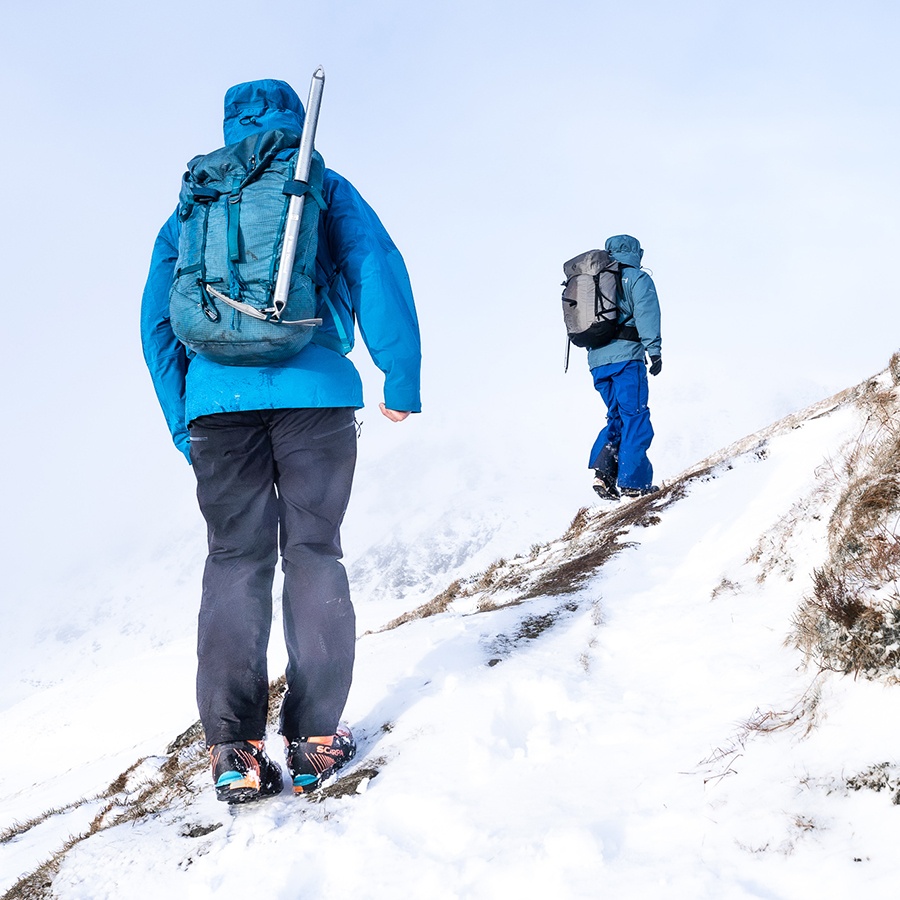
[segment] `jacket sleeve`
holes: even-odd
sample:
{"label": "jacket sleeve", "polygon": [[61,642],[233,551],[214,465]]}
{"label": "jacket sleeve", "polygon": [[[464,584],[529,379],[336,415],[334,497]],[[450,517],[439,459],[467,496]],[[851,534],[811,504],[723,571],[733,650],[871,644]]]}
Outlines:
{"label": "jacket sleeve", "polygon": [[143,294],[141,310],[141,335],[144,357],[149,370],[159,402],[176,446],[190,462],[189,434],[185,420],[185,381],[188,364],[187,352],[172,331],[169,314],[169,291],[173,281],[175,265],[177,259],[178,225],[174,212],[161,229],[154,246],[149,273]]}
{"label": "jacket sleeve", "polygon": [[655,286],[651,276],[645,272],[639,271],[632,285],[633,317],[645,351],[649,357],[661,356],[661,322],[659,302]]}
{"label": "jacket sleeve", "polygon": [[349,182],[334,173],[329,173],[332,181],[328,195],[329,206],[325,229],[329,250],[347,288],[352,308],[364,342],[375,364],[385,374],[384,403],[391,410],[421,412],[420,387],[421,349],[418,323],[411,286],[404,261],[376,214]]}

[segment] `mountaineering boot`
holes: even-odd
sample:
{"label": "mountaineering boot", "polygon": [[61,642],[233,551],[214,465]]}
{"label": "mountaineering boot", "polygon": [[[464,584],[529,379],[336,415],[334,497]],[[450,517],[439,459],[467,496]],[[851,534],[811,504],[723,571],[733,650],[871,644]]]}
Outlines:
{"label": "mountaineering boot", "polygon": [[610,476],[599,469],[595,470],[595,478],[593,482],[593,489],[602,499],[617,500],[620,498],[619,490],[617,489],[614,476]]}
{"label": "mountaineering boot", "polygon": [[651,485],[641,488],[620,487],[621,496],[632,498],[645,496],[659,492],[660,488],[655,485]]}
{"label": "mountaineering boot", "polygon": [[238,741],[213,745],[209,750],[217,799],[230,803],[240,803],[254,800],[262,796],[279,794],[283,786],[282,770],[269,759],[265,752],[263,741]]}
{"label": "mountaineering boot", "polygon": [[293,789],[295,794],[307,793],[314,790],[354,757],[356,750],[356,744],[349,728],[345,725],[340,725],[334,735],[324,736],[302,737],[291,740],[285,737],[287,765],[293,780]]}

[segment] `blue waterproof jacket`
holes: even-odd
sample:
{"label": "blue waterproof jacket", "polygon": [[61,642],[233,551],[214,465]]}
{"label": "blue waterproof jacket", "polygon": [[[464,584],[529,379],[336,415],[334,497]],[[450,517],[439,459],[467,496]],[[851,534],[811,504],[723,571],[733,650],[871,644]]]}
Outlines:
{"label": "blue waterproof jacket", "polygon": [[[263,367],[224,366],[188,352],[172,332],[169,315],[169,293],[174,277],[180,229],[177,211],[164,224],[156,240],[142,302],[141,331],[144,356],[174,442],[189,460],[188,422],[204,414],[261,409],[328,407],[363,407],[361,378],[346,354],[353,347],[355,322],[374,362],[385,375],[384,402],[389,409],[420,412],[420,341],[417,318],[407,271],[402,258],[374,211],[346,179],[326,168],[323,191],[328,208],[320,218],[316,281],[327,289],[330,305],[341,321],[336,322],[328,303],[318,313],[324,319],[313,342],[289,360]],[[234,86],[225,96],[224,138],[227,146],[257,132],[278,128],[301,132],[305,115],[302,102],[290,86],[278,80],[262,80]]]}
{"label": "blue waterproof jacket", "polygon": [[618,322],[623,325],[636,327],[641,341],[615,340],[603,347],[590,350],[588,354],[588,363],[591,368],[633,360],[644,360],[645,352],[649,357],[661,356],[661,334],[660,311],[656,289],[651,276],[640,268],[643,251],[638,240],[628,235],[620,235],[608,238],[604,247],[607,252],[624,267],[621,271],[621,292],[618,296],[619,312]]}

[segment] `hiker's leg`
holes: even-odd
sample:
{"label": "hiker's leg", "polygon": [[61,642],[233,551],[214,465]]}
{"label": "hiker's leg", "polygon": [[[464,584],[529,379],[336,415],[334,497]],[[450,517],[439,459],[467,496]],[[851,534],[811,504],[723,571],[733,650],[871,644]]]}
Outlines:
{"label": "hiker's leg", "polygon": [[652,484],[653,470],[647,454],[654,435],[648,405],[648,385],[646,365],[641,361],[629,361],[617,376],[615,391],[622,425],[619,455],[618,483],[620,487],[640,489],[646,489]]}
{"label": "hiker's leg", "polygon": [[350,690],[355,651],[355,619],[346,572],[341,562],[340,527],[349,500],[357,452],[355,422],[352,408],[276,410],[272,428],[281,528],[282,567],[284,571],[283,618],[288,657],[287,676],[288,690],[281,711],[281,731],[289,738],[334,734]]}
{"label": "hiker's leg", "polygon": [[622,425],[615,388],[614,374],[620,369],[618,365],[596,367],[592,372],[595,388],[600,394],[607,408],[607,422],[595,441],[589,457],[589,467],[601,472],[613,486],[617,482],[619,445],[621,439]]}
{"label": "hiker's leg", "polygon": [[265,738],[268,691],[266,655],[272,616],[272,585],[277,555],[277,504],[274,486],[274,467],[267,425],[258,411],[206,415],[191,422],[191,458],[198,485],[196,494],[208,527],[209,554],[204,573],[198,633],[197,699],[208,744]]}

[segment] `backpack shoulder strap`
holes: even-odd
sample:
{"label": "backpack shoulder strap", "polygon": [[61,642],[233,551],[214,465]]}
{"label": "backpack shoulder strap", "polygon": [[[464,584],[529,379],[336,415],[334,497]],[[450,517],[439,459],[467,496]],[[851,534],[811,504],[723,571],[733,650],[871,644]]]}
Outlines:
{"label": "backpack shoulder strap", "polygon": [[[638,330],[634,325],[630,325],[620,324],[617,334],[617,339],[640,343],[641,339]],[[623,269],[631,267],[620,264],[616,270],[616,278],[617,290],[624,297],[625,290],[622,280]]]}
{"label": "backpack shoulder strap", "polygon": [[340,353],[345,357],[352,348],[352,343],[334,304],[325,290],[321,296],[334,322],[338,335],[337,339],[319,330],[313,335],[312,341],[322,346]]}

